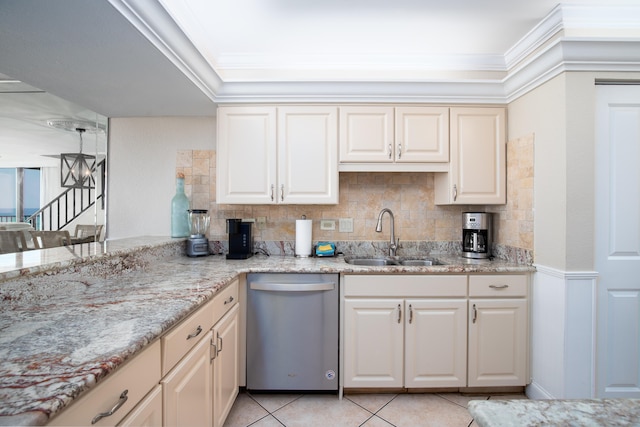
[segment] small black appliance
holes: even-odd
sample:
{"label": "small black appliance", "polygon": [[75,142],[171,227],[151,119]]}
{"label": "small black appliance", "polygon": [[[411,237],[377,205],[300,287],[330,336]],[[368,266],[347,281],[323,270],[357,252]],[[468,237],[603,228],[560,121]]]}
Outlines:
{"label": "small black appliance", "polygon": [[229,251],[225,258],[230,259],[246,259],[252,256],[253,243],[252,234],[252,222],[245,222],[240,219],[227,219],[227,232],[229,236]]}

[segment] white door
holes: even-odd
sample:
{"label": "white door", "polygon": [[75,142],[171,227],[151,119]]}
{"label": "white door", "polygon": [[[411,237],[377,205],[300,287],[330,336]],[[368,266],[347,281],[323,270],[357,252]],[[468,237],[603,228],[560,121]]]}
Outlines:
{"label": "white door", "polygon": [[640,398],[640,167],[640,86],[596,86],[596,136],[595,253],[595,267],[599,274],[598,288],[597,343],[597,397],[629,397]]}
{"label": "white door", "polygon": [[383,106],[353,106],[351,107],[340,107],[340,139],[340,154],[339,159],[341,163],[348,162],[372,162],[393,163],[394,129],[394,108]]}
{"label": "white door", "polygon": [[424,387],[466,387],[467,371],[467,298],[461,299],[410,299],[405,302],[405,342],[405,387],[409,388]]}
{"label": "white door", "polygon": [[278,107],[278,197],[278,203],[297,204],[338,204],[338,124],[336,107],[310,106]]}
{"label": "white door", "polygon": [[345,333],[344,340],[345,344],[344,355],[344,387],[364,388],[369,387],[403,387],[403,356],[404,352],[403,337],[404,326],[403,311],[404,301],[400,299],[345,299],[344,307],[345,313],[344,327]]}
{"label": "white door", "polygon": [[526,370],[527,332],[527,301],[523,299],[469,299],[468,361],[468,387],[509,386],[523,386],[527,384]]}
{"label": "white door", "polygon": [[397,107],[395,114],[395,162],[449,162],[449,107]]}
{"label": "white door", "polygon": [[275,203],[277,190],[276,125],[276,107],[219,107],[217,115],[218,124],[216,202],[220,204],[270,204]]}
{"label": "white door", "polygon": [[238,394],[239,390],[239,362],[238,357],[239,335],[239,305],[235,304],[233,308],[214,326],[213,333],[213,338],[216,343],[216,356],[213,363],[213,427],[222,427],[226,418],[229,413]]}

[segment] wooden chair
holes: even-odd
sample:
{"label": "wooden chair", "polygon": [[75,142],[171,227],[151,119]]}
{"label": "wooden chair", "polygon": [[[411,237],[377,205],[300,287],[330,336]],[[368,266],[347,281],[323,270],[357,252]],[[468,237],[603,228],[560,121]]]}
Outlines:
{"label": "wooden chair", "polygon": [[57,247],[69,245],[71,244],[71,236],[67,230],[60,230],[58,231],[30,231],[36,249],[40,249]]}
{"label": "wooden chair", "polygon": [[27,246],[25,236],[23,231],[7,230],[0,230],[0,253],[10,253],[21,252],[29,249]]}
{"label": "wooden chair", "polygon": [[78,224],[75,229],[75,233],[72,237],[72,243],[87,243],[97,241],[99,242],[102,231],[103,225],[88,225]]}

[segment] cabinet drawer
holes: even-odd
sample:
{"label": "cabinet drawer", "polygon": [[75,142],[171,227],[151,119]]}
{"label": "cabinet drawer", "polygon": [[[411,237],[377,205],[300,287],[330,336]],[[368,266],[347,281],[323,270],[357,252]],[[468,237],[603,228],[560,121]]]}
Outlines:
{"label": "cabinet drawer", "polygon": [[527,291],[528,275],[469,275],[469,297],[527,297]]}
{"label": "cabinet drawer", "polygon": [[156,342],[126,364],[117,370],[87,394],[76,402],[59,416],[55,417],[49,425],[54,426],[88,426],[92,425],[92,421],[96,415],[110,411],[118,403],[123,392],[127,389],[126,400],[113,415],[102,418],[93,425],[98,426],[114,426],[130,412],[160,380],[160,341]]}
{"label": "cabinet drawer", "polygon": [[213,301],[213,316],[211,326],[212,326],[219,321],[238,301],[239,284],[239,280],[235,280],[216,295]]}
{"label": "cabinet drawer", "polygon": [[184,356],[191,348],[195,346],[198,342],[209,330],[213,325],[214,311],[216,300],[214,299],[204,305],[164,336],[162,338],[162,376],[166,375]]}
{"label": "cabinet drawer", "polygon": [[345,291],[345,296],[379,297],[467,297],[467,275],[348,275],[344,277]]}

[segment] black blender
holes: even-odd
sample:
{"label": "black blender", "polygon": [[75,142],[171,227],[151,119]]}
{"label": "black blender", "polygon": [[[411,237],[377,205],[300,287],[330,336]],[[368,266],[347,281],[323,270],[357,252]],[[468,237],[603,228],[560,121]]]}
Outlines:
{"label": "black blender", "polygon": [[191,225],[190,226],[190,236],[187,241],[187,255],[191,257],[205,256],[210,254],[209,243],[206,234],[208,232],[210,221],[210,217],[207,210],[197,209],[188,210]]}

